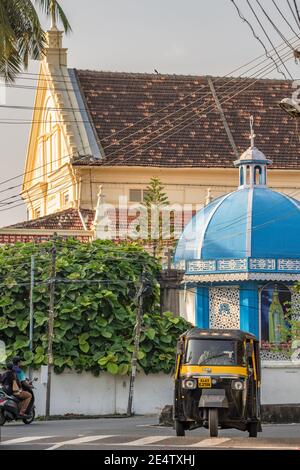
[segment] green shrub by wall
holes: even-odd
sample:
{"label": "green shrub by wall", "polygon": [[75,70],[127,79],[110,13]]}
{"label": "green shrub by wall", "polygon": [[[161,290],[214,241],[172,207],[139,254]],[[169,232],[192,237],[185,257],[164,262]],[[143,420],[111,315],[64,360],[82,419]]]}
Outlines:
{"label": "green shrub by wall", "polygon": [[[54,341],[53,346],[55,372],[61,372],[66,368],[82,371],[90,371],[97,375],[101,370],[116,374],[125,374],[129,371],[133,344],[133,331],[135,323],[136,308],[135,297],[139,287],[141,273],[144,265],[151,286],[150,293],[144,301],[143,329],[139,355],[139,366],[147,373],[170,372],[174,364],[176,342],[179,335],[190,326],[181,318],[175,318],[171,313],[159,314],[159,287],[156,280],[160,267],[153,258],[138,245],[123,243],[117,245],[108,241],[98,241],[88,244],[83,244],[73,240],[63,241],[57,240],[57,273],[55,303]],[[51,270],[51,253],[52,243],[48,242],[40,245],[30,244],[20,244],[0,247],[0,340],[5,341],[8,358],[17,354],[23,356],[25,364],[37,367],[47,363],[47,330],[49,299],[49,282]],[[29,353],[29,304],[30,258],[33,253],[35,257],[34,320],[34,353]]]}

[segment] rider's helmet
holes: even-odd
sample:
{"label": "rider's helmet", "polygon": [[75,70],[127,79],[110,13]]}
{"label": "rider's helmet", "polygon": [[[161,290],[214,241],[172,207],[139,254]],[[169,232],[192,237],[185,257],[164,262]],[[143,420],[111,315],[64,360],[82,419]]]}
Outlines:
{"label": "rider's helmet", "polygon": [[14,366],[18,366],[21,361],[21,357],[17,356],[15,356],[12,360],[12,362]]}

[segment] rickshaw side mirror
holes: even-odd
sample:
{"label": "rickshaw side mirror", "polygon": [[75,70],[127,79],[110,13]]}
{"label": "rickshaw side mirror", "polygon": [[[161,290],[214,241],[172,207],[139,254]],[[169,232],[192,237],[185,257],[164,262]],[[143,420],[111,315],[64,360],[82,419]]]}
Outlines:
{"label": "rickshaw side mirror", "polygon": [[184,353],[184,345],[182,341],[178,341],[177,344],[177,354],[181,354],[180,355]]}

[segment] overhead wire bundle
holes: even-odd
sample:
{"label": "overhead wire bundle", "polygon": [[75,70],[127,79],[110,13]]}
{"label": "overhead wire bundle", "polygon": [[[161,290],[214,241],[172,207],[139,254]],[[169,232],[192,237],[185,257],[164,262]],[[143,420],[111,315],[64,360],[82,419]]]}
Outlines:
{"label": "overhead wire bundle", "polygon": [[[242,11],[241,5],[237,3],[237,0],[230,0],[237,11],[239,16],[250,28],[254,37],[258,40],[264,49],[267,56],[267,47],[263,39],[258,34],[256,30],[255,24],[258,25],[259,30],[261,30],[265,38],[276,53],[277,50],[271,37],[270,34],[274,33],[281,38],[293,52],[295,59],[300,59],[300,49],[291,44],[283,28],[283,23],[295,34],[300,38],[300,21],[299,10],[297,0],[293,0],[293,3],[289,0],[277,2],[279,0],[272,0],[272,5],[268,0],[268,7],[267,9],[261,0],[244,0],[244,6],[248,8],[246,13]],[[278,65],[278,71],[286,77],[286,73],[292,80],[293,77],[285,64],[281,60],[279,56],[277,56],[285,71],[284,73]]]}
{"label": "overhead wire bundle", "polygon": [[[170,103],[166,106],[122,129],[101,139],[101,144],[106,156],[102,163],[103,166],[110,166],[118,161],[125,151],[127,157],[122,159],[122,164],[158,145],[182,130],[192,125],[199,125],[199,119],[206,116],[215,110],[215,103],[210,101],[211,93],[205,91],[206,84]],[[279,69],[279,65],[286,65],[300,45],[300,37],[295,32],[295,28],[291,28],[295,35],[291,38],[286,38],[282,34],[283,43],[275,47],[271,41],[271,50],[266,49],[265,58],[259,57],[236,69],[224,77],[215,80],[214,85],[221,81],[218,91],[221,105],[251,88],[258,80],[267,76],[271,72]],[[0,212],[18,207],[24,203],[20,197],[18,193],[0,199]],[[67,155],[63,157],[79,163],[87,158],[86,147],[78,150],[78,155]],[[35,172],[38,168],[29,171],[0,182],[0,186],[5,185],[14,180]],[[52,174],[49,168],[52,161],[38,167],[44,170],[44,178]],[[16,120],[0,121],[0,124],[9,123],[16,124],[30,121]],[[14,190],[20,186],[20,184],[1,189],[0,193]],[[1,108],[28,109],[36,109],[36,108],[16,106],[1,106]],[[59,176],[51,182],[54,186],[60,183],[60,177],[63,181],[63,176]],[[33,175],[30,181],[39,180],[40,176]],[[242,80],[237,86],[237,79],[246,77],[250,80]],[[241,72],[238,77],[231,77],[237,71]],[[72,184],[63,187],[63,191],[71,188]],[[23,73],[25,77],[31,78],[33,74]],[[57,185],[49,191],[55,193]],[[31,202],[35,202],[38,198],[33,198]],[[75,112],[81,110],[71,109]],[[121,134],[126,130],[126,135]],[[274,4],[279,8],[274,0]],[[227,77],[226,81],[222,80]],[[235,4],[234,0],[230,0]]]}

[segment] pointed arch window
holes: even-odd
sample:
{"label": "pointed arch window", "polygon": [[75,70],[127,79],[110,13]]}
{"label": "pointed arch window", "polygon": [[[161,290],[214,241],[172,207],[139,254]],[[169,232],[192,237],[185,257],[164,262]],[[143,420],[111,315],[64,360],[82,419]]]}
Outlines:
{"label": "pointed arch window", "polygon": [[[60,129],[56,121],[57,121],[56,114],[51,110],[47,110],[44,126],[44,136],[46,153],[47,167],[47,173],[57,170],[60,166],[61,162],[61,156],[60,133]],[[48,106],[52,105],[50,100],[50,104],[48,101]]]}
{"label": "pointed arch window", "polygon": [[34,174],[34,178],[39,178],[43,176],[44,172],[44,156],[43,139],[40,139],[38,143],[37,150],[37,154],[35,167]]}

